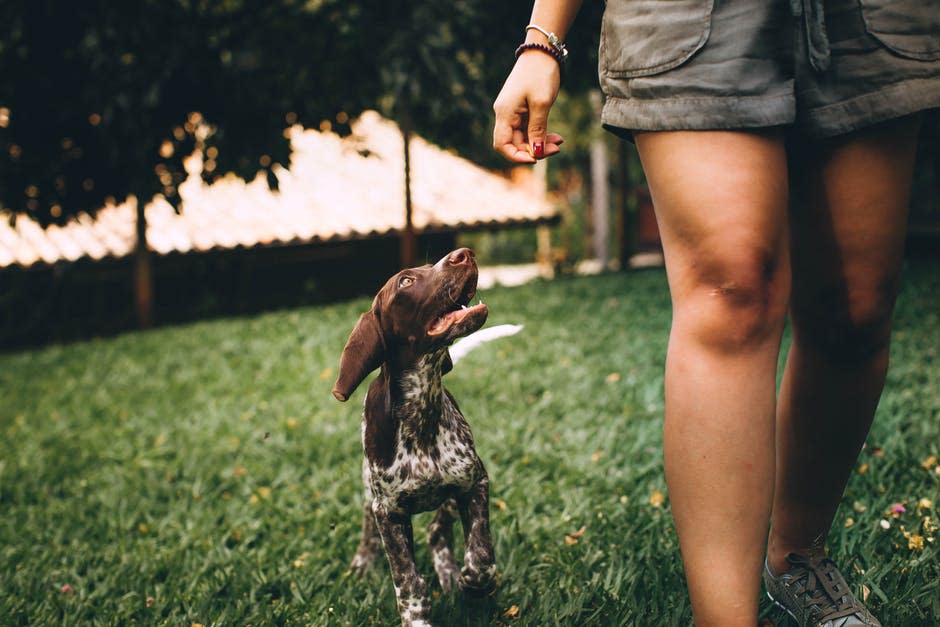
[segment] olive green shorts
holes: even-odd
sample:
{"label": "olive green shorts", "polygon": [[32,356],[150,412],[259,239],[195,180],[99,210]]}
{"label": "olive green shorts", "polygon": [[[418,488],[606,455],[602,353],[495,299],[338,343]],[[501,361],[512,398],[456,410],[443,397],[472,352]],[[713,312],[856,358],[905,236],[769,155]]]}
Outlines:
{"label": "olive green shorts", "polygon": [[601,120],[607,129],[622,134],[644,130],[706,130],[756,128],[789,125],[813,138],[830,137],[940,105],[940,0],[608,0],[603,20],[600,49],[600,81],[606,97]]}

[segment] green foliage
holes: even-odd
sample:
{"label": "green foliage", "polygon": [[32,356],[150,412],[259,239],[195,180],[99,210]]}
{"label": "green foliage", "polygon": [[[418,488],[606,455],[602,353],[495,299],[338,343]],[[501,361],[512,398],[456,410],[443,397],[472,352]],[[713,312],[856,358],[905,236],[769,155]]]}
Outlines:
{"label": "green foliage", "polygon": [[[360,581],[343,576],[358,541],[361,507],[359,423],[363,389],[348,404],[337,404],[329,393],[343,342],[366,300],[178,327],[0,357],[0,624],[112,625],[116,624],[397,625],[392,585],[384,563]],[[457,595],[435,598],[433,616],[441,625],[687,625],[692,622],[667,500],[658,508],[650,497],[665,490],[661,460],[662,370],[669,316],[669,299],[662,270],[490,289],[482,295],[491,308],[491,323],[524,323],[524,332],[471,353],[446,380],[469,419],[492,481],[492,524],[501,578],[495,597],[478,602]],[[922,529],[924,517],[938,518],[940,475],[920,464],[940,451],[940,364],[936,339],[940,331],[940,273],[935,263],[908,268],[898,307],[889,382],[862,462],[868,472],[854,472],[829,542],[856,590],[862,583],[872,590],[870,603],[886,625],[924,626],[940,613],[936,594],[940,573],[936,542],[911,550],[903,533]],[[431,518],[424,514],[416,521],[419,567],[430,578],[432,570],[423,529]],[[881,528],[886,509],[904,502],[908,511]],[[784,625],[784,617],[765,603],[763,614]],[[916,504],[925,496],[934,502],[924,510]]]}
{"label": "green foliage", "polygon": [[[4,163],[0,184],[0,202],[15,211],[25,211],[45,224],[73,213],[96,210],[108,196],[121,200],[131,193],[146,201],[157,192],[176,202],[175,188],[185,175],[181,160],[195,148],[199,113],[211,124],[222,123],[212,141],[219,151],[209,178],[229,170],[253,177],[264,154],[266,163],[285,161],[287,146],[282,134],[286,113],[294,110],[296,90],[290,88],[291,75],[270,70],[288,52],[284,30],[296,29],[294,38],[302,32],[288,13],[278,13],[276,6],[249,2],[165,2],[153,0],[127,3],[24,1],[6,3],[1,17],[0,104],[9,111],[7,127],[0,129],[0,158]],[[303,48],[314,55],[319,40]]]}

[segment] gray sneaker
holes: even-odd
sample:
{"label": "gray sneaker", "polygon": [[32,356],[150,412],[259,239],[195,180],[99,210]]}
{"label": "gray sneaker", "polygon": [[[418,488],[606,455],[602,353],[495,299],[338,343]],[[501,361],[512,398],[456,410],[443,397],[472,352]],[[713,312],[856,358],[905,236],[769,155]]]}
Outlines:
{"label": "gray sneaker", "polygon": [[792,553],[785,556],[791,569],[778,577],[774,577],[765,561],[763,579],[769,598],[789,613],[801,627],[882,627],[880,623],[853,594],[833,562],[824,554],[820,553],[807,557]]}

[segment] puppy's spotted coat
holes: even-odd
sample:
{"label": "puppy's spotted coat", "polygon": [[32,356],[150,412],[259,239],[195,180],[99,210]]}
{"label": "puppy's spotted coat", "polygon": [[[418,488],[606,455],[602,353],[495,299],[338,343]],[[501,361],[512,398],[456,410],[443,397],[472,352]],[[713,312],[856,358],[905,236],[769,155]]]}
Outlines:
{"label": "puppy's spotted coat", "polygon": [[[488,476],[474,448],[471,431],[454,398],[443,386],[441,378],[452,366],[447,347],[455,340],[481,328],[489,312],[484,304],[466,307],[475,294],[478,271],[471,250],[459,248],[434,264],[405,270],[392,277],[376,295],[371,310],[361,316],[344,349],[333,395],[344,402],[370,372],[381,367],[381,373],[370,385],[365,402],[362,429],[365,500],[362,539],[350,569],[362,573],[379,554],[383,544],[392,574],[402,625],[418,627],[430,624],[430,601],[425,580],[418,572],[414,561],[412,515],[424,511],[437,510],[429,527],[429,541],[434,567],[443,590],[449,593],[455,584],[464,591],[489,591],[495,586],[495,563],[488,518]],[[458,569],[453,552],[453,525],[459,514],[465,538],[464,566]]]}

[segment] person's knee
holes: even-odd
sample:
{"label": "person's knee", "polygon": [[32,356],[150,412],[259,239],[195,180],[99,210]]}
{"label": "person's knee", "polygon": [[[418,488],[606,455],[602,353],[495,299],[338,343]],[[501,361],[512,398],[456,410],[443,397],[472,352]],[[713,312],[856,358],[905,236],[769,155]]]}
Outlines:
{"label": "person's knee", "polygon": [[693,264],[691,287],[681,302],[676,302],[675,321],[683,325],[705,346],[721,352],[736,352],[779,340],[786,317],[789,286],[788,268],[782,267],[781,260],[766,252],[737,250],[706,261]]}
{"label": "person's knee", "polygon": [[832,283],[821,288],[812,294],[794,299],[792,314],[796,341],[835,362],[853,364],[865,361],[877,355],[886,353],[890,342],[891,320],[897,292],[897,281],[893,279],[870,279],[863,284],[847,285]]}

